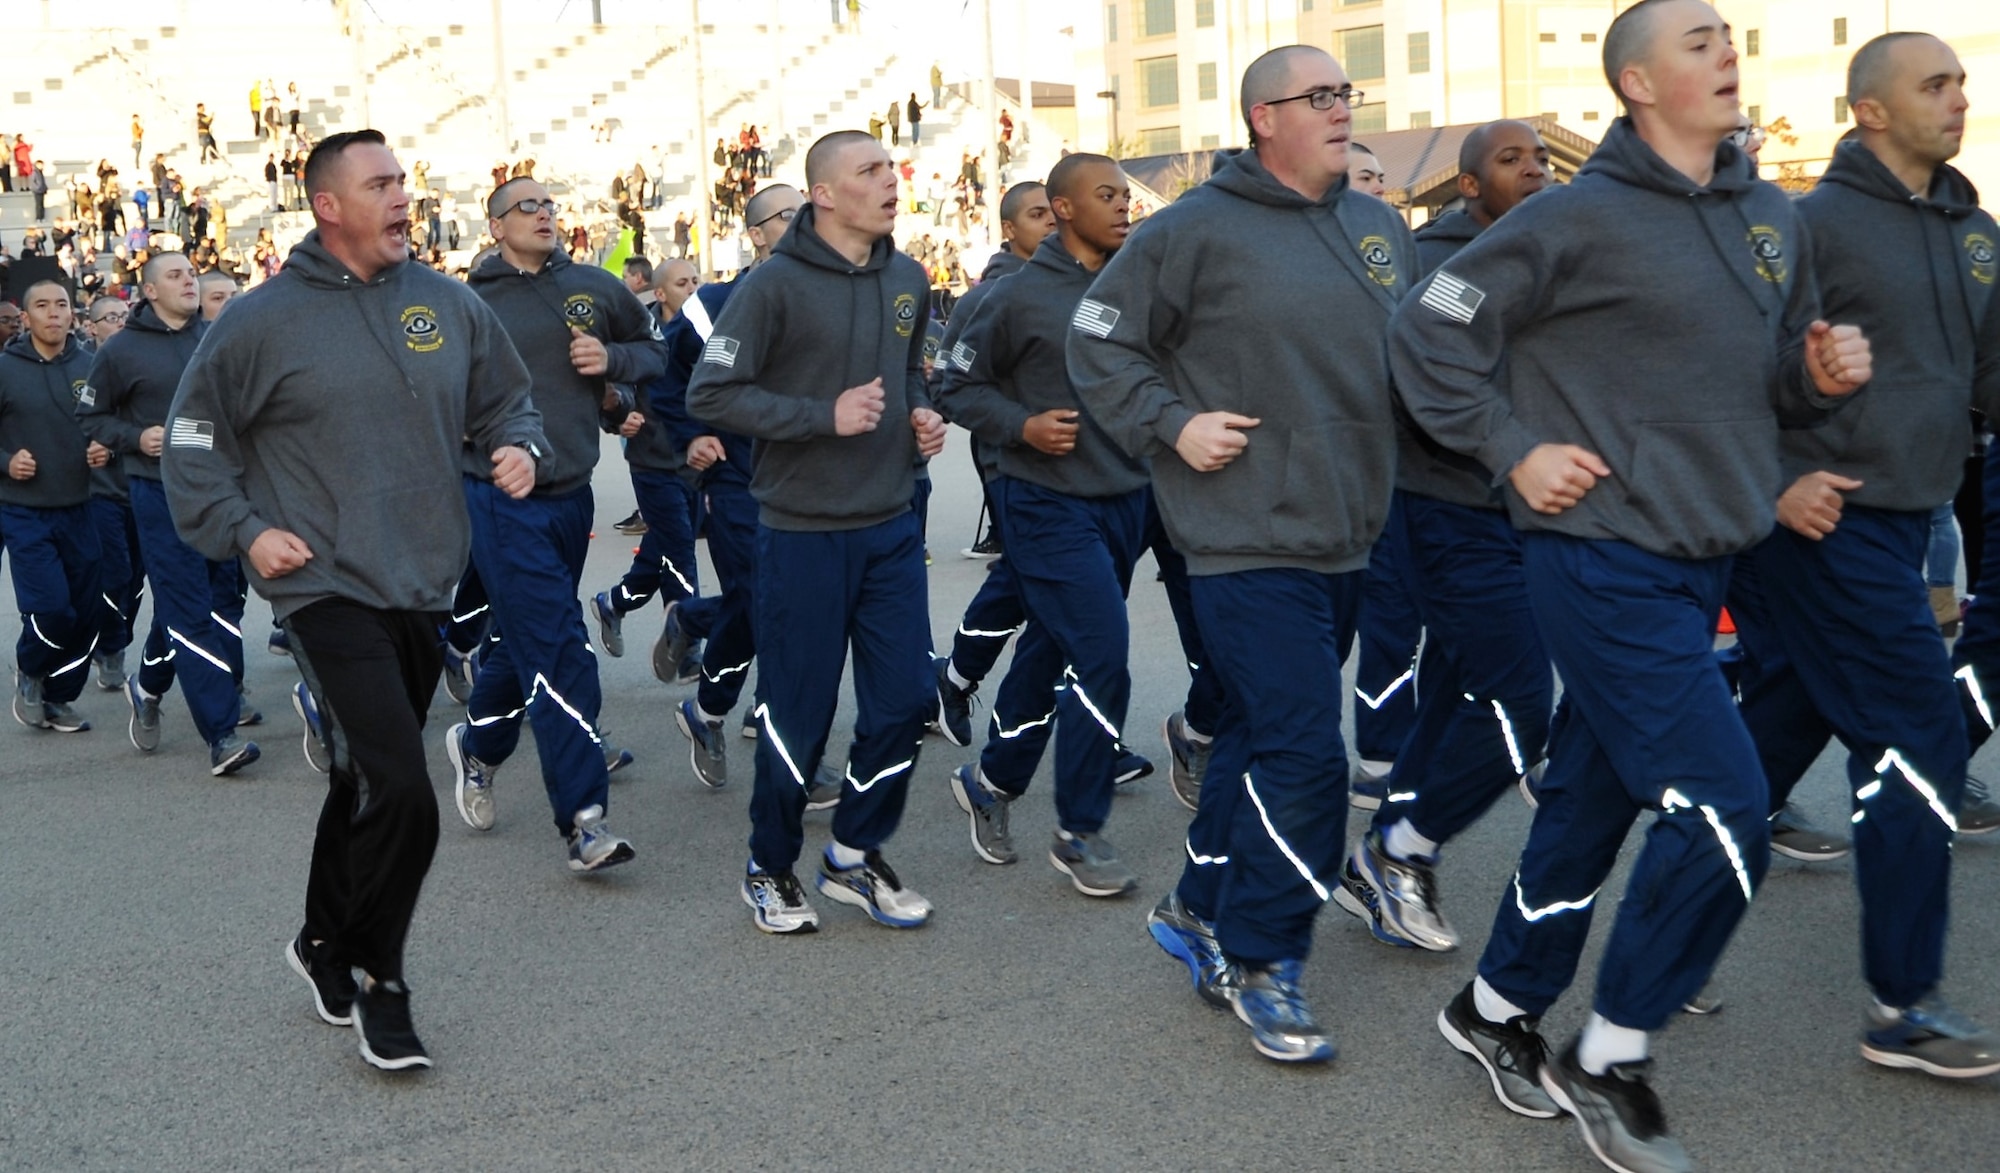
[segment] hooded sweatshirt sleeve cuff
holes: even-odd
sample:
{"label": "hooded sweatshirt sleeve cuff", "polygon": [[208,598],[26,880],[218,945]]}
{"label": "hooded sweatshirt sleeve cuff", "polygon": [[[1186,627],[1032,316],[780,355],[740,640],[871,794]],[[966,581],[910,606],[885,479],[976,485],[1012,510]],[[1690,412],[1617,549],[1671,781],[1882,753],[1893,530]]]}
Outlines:
{"label": "hooded sweatshirt sleeve cuff", "polygon": [[1491,471],[1492,478],[1489,483],[1496,487],[1506,484],[1513,470],[1540,442],[1517,421],[1509,418],[1481,445],[1475,455],[1482,465]]}
{"label": "hooded sweatshirt sleeve cuff", "polygon": [[1165,406],[1153,426],[1154,434],[1165,448],[1171,450],[1175,449],[1178,439],[1188,424],[1198,413],[1178,403]]}
{"label": "hooded sweatshirt sleeve cuff", "polygon": [[267,531],[276,527],[253,512],[235,524],[232,530],[235,549],[238,553],[246,555],[257,538]]}

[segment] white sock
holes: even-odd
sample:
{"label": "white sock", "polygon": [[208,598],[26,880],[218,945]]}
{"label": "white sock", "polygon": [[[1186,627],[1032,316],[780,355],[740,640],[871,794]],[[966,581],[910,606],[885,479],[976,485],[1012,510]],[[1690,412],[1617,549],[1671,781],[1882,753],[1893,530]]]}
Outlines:
{"label": "white sock", "polygon": [[1381,780],[1387,777],[1394,767],[1394,762],[1368,759],[1358,759],[1358,765],[1364,776],[1371,780]]}
{"label": "white sock", "polygon": [[695,707],[698,719],[705,725],[720,725],[724,720],[727,714],[719,715],[712,714],[700,707],[698,702]]}
{"label": "white sock", "polygon": [[861,865],[865,859],[865,852],[842,844],[837,841],[829,842],[826,852],[828,857],[838,869],[848,869]]}
{"label": "white sock", "polygon": [[1593,1013],[1582,1034],[1578,1053],[1579,1063],[1588,1074],[1601,1075],[1612,1065],[1646,1059],[1649,1052],[1649,1037],[1646,1031],[1614,1025],[1599,1014]]}
{"label": "white sock", "polygon": [[962,691],[970,690],[975,687],[975,683],[966,679],[956,668],[954,663],[947,661],[947,679],[957,688]]}
{"label": "white sock", "polygon": [[975,779],[984,791],[995,798],[1005,801],[1011,801],[1013,796],[1001,790],[990,781],[983,773],[983,769],[975,766]]}
{"label": "white sock", "polygon": [[1480,1017],[1491,1023],[1503,1024],[1512,1019],[1527,1014],[1525,1010],[1511,1003],[1491,987],[1483,976],[1477,976],[1473,986],[1475,1008]]}
{"label": "white sock", "polygon": [[1197,744],[1208,744],[1212,742],[1213,735],[1200,732],[1184,721],[1182,726],[1184,734],[1188,740]]}
{"label": "white sock", "polygon": [[1385,838],[1384,847],[1390,856],[1399,860],[1421,859],[1428,862],[1435,859],[1440,844],[1424,837],[1416,831],[1408,818],[1403,818],[1392,826]]}

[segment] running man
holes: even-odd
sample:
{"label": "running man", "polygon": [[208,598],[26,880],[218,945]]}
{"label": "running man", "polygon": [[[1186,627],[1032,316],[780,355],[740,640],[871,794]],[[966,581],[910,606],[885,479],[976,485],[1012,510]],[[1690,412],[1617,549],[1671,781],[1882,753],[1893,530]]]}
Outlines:
{"label": "running man", "polygon": [[[436,634],[467,556],[471,533],[460,489],[462,450],[468,442],[486,454],[495,487],[516,499],[532,489],[541,431],[526,371],[494,314],[463,285],[408,259],[408,199],[402,170],[379,131],[330,134],[309,156],[305,179],[316,227],[291,253],[283,270],[217,321],[172,406],[172,440],[162,469],[180,532],[212,558],[241,558],[284,627],[331,752],[329,785],[313,847],[303,928],[284,950],[287,964],[311,984],[316,1014],[329,1024],[355,1026],[363,1059],[376,1068],[401,1072],[431,1066],[412,1024],[402,961],[410,920],[436,847],[439,819],[421,730],[443,664]],[[349,324],[322,331],[297,330],[300,321]]]}

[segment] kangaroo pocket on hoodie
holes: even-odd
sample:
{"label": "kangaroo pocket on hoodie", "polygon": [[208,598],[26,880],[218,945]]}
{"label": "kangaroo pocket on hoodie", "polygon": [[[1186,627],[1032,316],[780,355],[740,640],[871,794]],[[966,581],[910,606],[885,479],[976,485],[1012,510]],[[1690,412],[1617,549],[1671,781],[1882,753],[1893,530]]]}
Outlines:
{"label": "kangaroo pocket on hoodie", "polygon": [[1249,433],[1252,446],[1277,441],[1282,447],[1283,489],[1265,517],[1273,547],[1321,558],[1349,552],[1355,535],[1379,533],[1384,525],[1388,495],[1385,488],[1393,478],[1394,443],[1392,423],[1341,420],[1294,427],[1269,434],[1261,428]]}
{"label": "kangaroo pocket on hoodie", "polygon": [[[1641,424],[1628,469],[1612,468],[1612,484],[1622,484],[1625,508],[1639,521],[1639,530],[1660,536],[1663,547],[1682,550],[1692,557],[1716,557],[1742,549],[1768,535],[1759,532],[1719,533],[1719,518],[1702,515],[1701,500],[1763,501],[1762,519],[1771,521],[1779,487],[1768,480],[1772,465],[1758,454],[1777,450],[1778,428],[1774,415],[1762,413],[1741,418],[1694,421],[1654,421]],[[1675,491],[1684,486],[1693,491],[1687,494]]]}
{"label": "kangaroo pocket on hoodie", "polygon": [[397,487],[346,498],[340,501],[331,554],[334,571],[344,581],[375,582],[385,535],[407,528],[413,519],[437,510],[461,508],[461,503],[452,496],[456,486],[446,490],[436,487]]}

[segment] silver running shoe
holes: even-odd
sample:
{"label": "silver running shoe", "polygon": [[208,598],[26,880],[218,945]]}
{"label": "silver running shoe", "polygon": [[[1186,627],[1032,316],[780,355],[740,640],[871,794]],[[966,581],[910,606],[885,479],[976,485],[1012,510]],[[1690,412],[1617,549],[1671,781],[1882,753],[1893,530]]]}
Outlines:
{"label": "silver running shoe", "polygon": [[613,834],[604,824],[604,809],[594,803],[573,815],[573,828],[568,841],[568,862],[570,870],[577,873],[593,873],[630,861],[636,855],[629,842]]}
{"label": "silver running shoe", "polygon": [[125,652],[122,650],[93,657],[96,670],[97,684],[101,691],[114,692],[123,691],[127,674],[125,668]]}
{"label": "silver running shoe", "polygon": [[831,899],[863,909],[876,922],[892,928],[917,928],[928,922],[934,910],[930,901],[912,889],[906,888],[878,851],[869,851],[861,864],[846,868],[837,867],[823,852],[816,884],[820,891]]}
{"label": "silver running shoe", "polygon": [[132,712],[128,728],[128,733],[133,746],[143,752],[152,752],[158,748],[161,738],[160,698],[146,693],[140,685],[138,674],[134,673],[127,678],[125,690]]}
{"label": "silver running shoe", "polygon": [[1909,1008],[1898,1011],[1872,1007],[1861,1046],[1862,1056],[1870,1062],[1889,1067],[1910,1069],[1945,1078],[1977,1078],[2000,1072],[2000,1033],[1985,1029],[1949,1006],[1934,993]]}
{"label": "silver running shoe", "polygon": [[[829,809],[838,805],[842,796],[845,775],[842,770],[823,760],[816,770],[813,778],[806,790],[806,812],[814,812]],[[718,731],[718,744],[721,737]]]}
{"label": "silver running shoe", "polygon": [[1115,848],[1101,833],[1073,833],[1057,831],[1054,835],[1049,855],[1052,866],[1070,878],[1077,891],[1092,897],[1120,896],[1133,891],[1138,885],[1137,876],[1118,858]]}
{"label": "silver running shoe", "polygon": [[1178,802],[1191,811],[1198,809],[1198,800],[1201,786],[1213,748],[1213,742],[1197,740],[1189,735],[1183,713],[1177,712],[1168,717],[1164,723],[1163,736],[1169,755],[1171,789]]}
{"label": "silver running shoe", "polygon": [[813,933],[819,926],[819,916],[807,901],[801,885],[791,870],[770,873],[754,872],[745,874],[740,890],[743,900],[753,911],[753,922],[760,931],[773,934]]}
{"label": "silver running shoe", "polygon": [[689,699],[678,702],[673,711],[676,725],[689,742],[691,768],[700,782],[709,789],[718,789],[726,785],[728,780],[727,748],[721,722],[703,722],[695,701]]}
{"label": "silver running shoe", "polygon": [[446,734],[446,749],[455,773],[454,791],[457,809],[468,826],[481,831],[491,830],[495,822],[495,811],[492,787],[497,768],[489,766],[470,754],[463,743],[470,726],[462,722],[451,727]]}
{"label": "silver running shoe", "polygon": [[1372,828],[1351,849],[1334,899],[1342,908],[1367,921],[1377,938],[1391,944],[1405,944],[1437,952],[1456,950],[1460,939],[1439,910],[1434,866],[1413,860],[1396,860],[1385,851],[1380,832]]}

